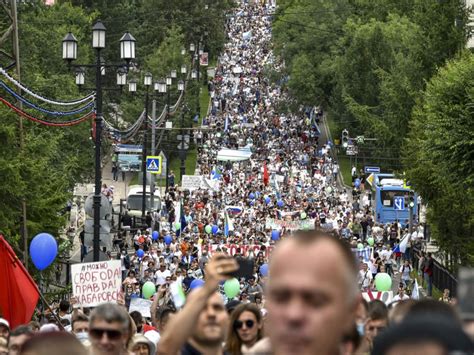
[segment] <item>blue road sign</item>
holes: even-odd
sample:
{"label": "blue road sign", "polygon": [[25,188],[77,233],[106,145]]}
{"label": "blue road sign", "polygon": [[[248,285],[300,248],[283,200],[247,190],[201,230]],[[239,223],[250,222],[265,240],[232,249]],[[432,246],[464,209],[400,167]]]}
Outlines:
{"label": "blue road sign", "polygon": [[380,167],[369,166],[365,166],[364,169],[365,173],[380,173]]}
{"label": "blue road sign", "polygon": [[400,210],[400,211],[405,209],[405,198],[401,196],[395,196],[393,202],[395,211],[396,210]]}
{"label": "blue road sign", "polygon": [[162,158],[161,156],[147,156],[146,167],[147,172],[154,174],[161,174]]}

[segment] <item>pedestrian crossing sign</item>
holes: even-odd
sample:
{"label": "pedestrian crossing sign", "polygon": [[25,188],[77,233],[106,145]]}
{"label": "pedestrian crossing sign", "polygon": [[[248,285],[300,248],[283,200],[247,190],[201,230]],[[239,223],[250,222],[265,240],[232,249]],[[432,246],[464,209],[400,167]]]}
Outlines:
{"label": "pedestrian crossing sign", "polygon": [[162,157],[160,156],[147,156],[146,165],[146,169],[148,173],[157,174],[161,174],[162,162]]}

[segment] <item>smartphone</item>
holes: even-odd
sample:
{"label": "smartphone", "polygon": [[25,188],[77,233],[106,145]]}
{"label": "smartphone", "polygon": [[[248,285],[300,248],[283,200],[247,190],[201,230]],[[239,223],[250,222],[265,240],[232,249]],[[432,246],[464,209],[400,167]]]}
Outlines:
{"label": "smartphone", "polygon": [[239,266],[238,270],[234,272],[229,274],[229,275],[238,279],[243,278],[248,279],[253,276],[254,270],[254,262],[252,259],[244,258],[237,258],[236,260]]}

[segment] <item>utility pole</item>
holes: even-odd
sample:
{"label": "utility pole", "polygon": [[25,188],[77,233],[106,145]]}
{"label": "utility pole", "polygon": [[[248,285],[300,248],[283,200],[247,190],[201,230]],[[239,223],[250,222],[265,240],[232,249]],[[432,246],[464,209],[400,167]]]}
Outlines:
{"label": "utility pole", "polygon": [[[151,155],[155,157],[156,148],[155,150],[156,132],[156,99],[153,99],[152,104],[152,127],[151,148]],[[150,201],[151,209],[154,209],[154,194],[155,178],[155,174],[151,174],[150,185]]]}
{"label": "utility pole", "polygon": [[[144,139],[142,151],[143,152],[142,161],[142,171],[143,175],[142,186],[143,189],[142,194],[142,222],[144,223],[145,219],[146,209],[146,197],[147,167],[146,163],[147,155],[147,147],[148,141],[147,143],[148,131],[148,116],[149,94],[149,85],[146,85],[145,103],[145,107],[144,132]],[[150,81],[151,84],[151,78]]]}
{"label": "utility pole", "polygon": [[103,103],[102,78],[100,48],[96,48],[96,62],[95,69],[96,91],[96,99],[95,104],[96,112],[96,116],[94,120],[95,126],[95,184],[93,200],[93,218],[94,222],[93,229],[93,259],[95,262],[100,260],[100,214],[102,179],[101,148],[102,125],[103,121]]}
{"label": "utility pole", "polygon": [[180,171],[180,177],[181,181],[182,181],[185,174],[186,167],[185,166],[186,155],[185,144],[184,123],[184,108],[181,113],[181,138],[180,149],[179,153],[181,162]]}
{"label": "utility pole", "polygon": [[[10,12],[4,3],[3,7],[8,16],[11,20],[11,25],[1,37],[0,40],[0,46],[10,35],[12,36],[13,54],[12,58],[14,64],[9,67],[14,66],[18,82],[21,81],[21,68],[20,57],[19,38],[18,21],[17,0],[10,0]],[[28,267],[28,239],[27,222],[26,203],[26,199],[22,196],[21,205],[21,223],[20,234],[22,235],[23,243],[23,263],[27,269]],[[20,150],[19,155],[22,156],[24,151],[24,136],[23,119],[20,115],[19,120],[19,140]],[[22,110],[22,102],[18,101],[18,107]],[[21,90],[19,87],[18,92],[21,96]]]}

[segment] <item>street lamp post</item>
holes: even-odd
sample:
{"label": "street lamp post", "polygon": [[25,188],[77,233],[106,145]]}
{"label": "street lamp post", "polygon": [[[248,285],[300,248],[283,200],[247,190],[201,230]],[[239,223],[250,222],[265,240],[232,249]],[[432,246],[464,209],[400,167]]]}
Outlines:
{"label": "street lamp post", "polygon": [[[93,200],[94,221],[93,232],[93,261],[99,261],[100,251],[100,216],[101,194],[102,177],[101,172],[101,146],[103,115],[103,99],[102,76],[107,65],[101,60],[101,50],[105,48],[105,40],[106,28],[103,23],[99,20],[94,25],[92,29],[92,46],[96,52],[96,56],[95,63],[91,65],[76,65],[77,68],[90,67],[95,69],[95,121],[95,186]],[[121,59],[126,60],[126,71],[131,60],[135,58],[135,38],[128,32],[120,39],[120,47]],[[72,33],[68,33],[62,42],[63,50],[63,58],[71,65],[72,61],[77,59],[77,40]],[[84,84],[84,71],[80,70],[76,72],[76,82],[80,85]],[[111,65],[118,68],[123,67],[123,65]]]}
{"label": "street lamp post", "polygon": [[[184,107],[181,113],[181,142],[179,151],[180,155],[181,162],[180,171],[180,178],[182,182],[183,177],[185,174],[185,166],[186,154],[185,145],[184,124]],[[180,80],[178,83],[178,90],[180,93],[184,92],[185,86],[184,80]]]}
{"label": "street lamp post", "polygon": [[[156,99],[154,99],[153,102],[152,125],[152,135],[151,154],[155,156],[156,150],[155,152],[156,146],[156,138],[155,140],[156,134]],[[154,90],[161,98],[167,90],[166,84],[162,81],[154,81]],[[154,199],[155,179],[155,175],[152,174],[151,178],[150,187],[150,203],[153,209],[154,207]]]}
{"label": "street lamp post", "polygon": [[148,117],[149,95],[149,88],[152,84],[152,73],[146,73],[144,77],[144,83],[146,90],[145,96],[144,125],[144,141],[142,151],[142,175],[143,173],[142,186],[143,189],[142,194],[142,222],[144,222],[146,211],[146,202],[147,170],[146,162],[147,154],[147,148],[148,126]]}

